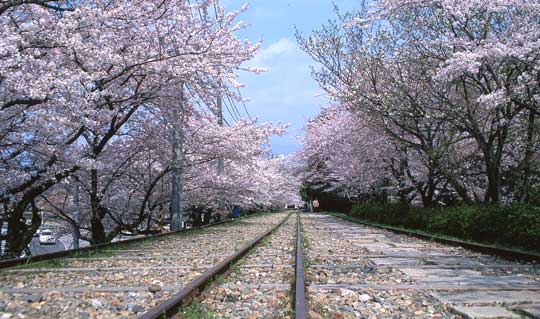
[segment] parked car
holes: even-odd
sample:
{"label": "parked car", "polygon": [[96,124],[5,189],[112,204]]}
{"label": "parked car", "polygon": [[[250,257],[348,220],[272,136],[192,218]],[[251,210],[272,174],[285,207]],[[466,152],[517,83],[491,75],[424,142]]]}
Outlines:
{"label": "parked car", "polygon": [[46,229],[42,227],[39,227],[36,232],[35,232],[33,237],[39,237],[42,231]]}
{"label": "parked car", "polygon": [[39,237],[39,243],[43,245],[44,244],[54,244],[56,243],[56,239],[52,231],[50,230],[44,230],[40,232]]}

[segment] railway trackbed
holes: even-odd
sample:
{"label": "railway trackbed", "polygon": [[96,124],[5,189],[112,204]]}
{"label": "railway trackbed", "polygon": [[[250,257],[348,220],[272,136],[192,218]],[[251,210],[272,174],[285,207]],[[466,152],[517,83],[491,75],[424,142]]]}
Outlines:
{"label": "railway trackbed", "polygon": [[[182,305],[220,273],[228,270],[229,266],[241,259],[245,254],[285,223],[284,227],[290,227],[290,214],[284,213],[264,215],[186,233],[134,243],[122,247],[116,246],[110,249],[105,248],[97,252],[39,262],[7,269],[0,271],[0,318],[155,318],[174,315]],[[264,269],[264,259],[254,260],[248,263],[261,265],[257,269]],[[242,269],[249,264],[238,267]]]}
{"label": "railway trackbed", "polygon": [[323,214],[305,214],[280,213],[263,215],[193,231],[101,250],[97,252],[33,263],[0,271],[0,318],[134,318],[143,319],[166,318],[188,319],[233,318],[264,319],[279,318],[302,319],[397,318],[538,318],[540,314],[540,266],[532,262],[518,262],[393,232],[383,229],[354,223]]}
{"label": "railway trackbed", "polygon": [[197,312],[199,317],[230,318],[293,318],[293,307],[295,262],[296,218],[291,216],[283,225],[254,248],[239,262],[231,267],[227,273],[216,280],[200,294],[195,303],[196,309],[192,306],[184,309],[184,313]]}
{"label": "railway trackbed", "polygon": [[530,262],[516,262],[458,247],[428,241],[378,228],[354,223],[323,214],[310,214],[302,217],[306,237],[310,243],[306,256],[310,265],[307,269],[306,280],[311,318],[524,318],[538,318],[540,314],[540,265]]}

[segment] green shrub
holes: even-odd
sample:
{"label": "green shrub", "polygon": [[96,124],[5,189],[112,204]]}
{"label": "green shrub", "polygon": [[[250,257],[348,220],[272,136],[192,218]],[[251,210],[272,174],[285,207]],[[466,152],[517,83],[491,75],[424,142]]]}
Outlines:
{"label": "green shrub", "polygon": [[364,204],[360,204],[354,205],[351,211],[351,215],[355,217],[388,224],[399,225],[406,221],[409,209],[406,205],[385,203],[387,204],[371,203]]}
{"label": "green shrub", "polygon": [[465,206],[446,208],[424,208],[408,207],[402,204],[395,204],[367,203],[354,205],[350,212],[350,216],[365,220],[389,225],[421,230],[437,234],[447,235],[469,240],[540,251],[540,207],[516,204],[508,206],[495,205],[477,206]]}
{"label": "green shrub", "polygon": [[460,207],[435,210],[428,219],[424,229],[430,232],[445,234],[466,239],[470,239],[471,228],[476,211],[476,208],[467,206],[465,207]]}

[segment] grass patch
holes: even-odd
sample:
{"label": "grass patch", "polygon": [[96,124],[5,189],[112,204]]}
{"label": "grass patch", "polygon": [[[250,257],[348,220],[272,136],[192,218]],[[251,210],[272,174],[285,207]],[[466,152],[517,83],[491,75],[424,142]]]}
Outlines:
{"label": "grass patch", "polygon": [[268,247],[270,243],[269,237],[271,237],[269,236],[267,237],[266,237],[259,243],[258,247]]}
{"label": "grass patch", "polygon": [[225,283],[226,281],[226,276],[219,275],[219,277],[218,275],[215,279],[214,278],[212,283],[217,285],[221,285]]}
{"label": "grass patch", "polygon": [[212,312],[208,310],[198,301],[194,301],[186,308],[182,308],[178,314],[178,317],[182,319],[213,319],[217,317],[212,313]]}
{"label": "grass patch", "polygon": [[320,304],[314,301],[311,301],[309,305],[312,311],[320,315],[324,319],[329,319],[331,318],[329,312],[325,310],[323,306]]}

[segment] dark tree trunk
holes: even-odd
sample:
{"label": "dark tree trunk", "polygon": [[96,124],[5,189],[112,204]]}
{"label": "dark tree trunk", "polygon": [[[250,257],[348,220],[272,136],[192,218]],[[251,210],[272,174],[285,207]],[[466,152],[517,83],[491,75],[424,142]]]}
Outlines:
{"label": "dark tree trunk", "polygon": [[501,164],[504,145],[506,140],[507,130],[503,128],[495,133],[490,139],[489,143],[481,143],[480,145],[483,152],[486,171],[487,183],[487,187],[484,198],[484,202],[489,203],[496,203],[500,202],[501,184]]}
{"label": "dark tree trunk", "polygon": [[101,219],[105,216],[103,209],[100,204],[101,198],[98,193],[98,174],[96,169],[91,169],[90,174],[91,183],[90,194],[90,198],[92,214],[91,223],[91,229],[92,235],[91,242],[94,244],[103,243],[107,242],[107,238],[103,224]]}
{"label": "dark tree trunk", "polygon": [[528,203],[529,201],[531,169],[531,162],[533,154],[534,134],[535,119],[535,115],[534,111],[530,110],[529,113],[527,129],[527,135],[525,155],[523,161],[523,176],[521,188],[521,195],[520,202],[524,203]]}
{"label": "dark tree trunk", "polygon": [[488,183],[484,201],[487,203],[498,203],[500,200],[500,169],[498,163],[493,163],[489,162],[487,167],[487,177]]}
{"label": "dark tree trunk", "polygon": [[5,238],[6,242],[4,258],[12,258],[19,257],[23,251],[30,243],[32,241],[33,235],[41,225],[41,216],[39,215],[39,211],[33,203],[31,204],[32,214],[31,224],[27,225],[24,219],[24,212],[27,207],[17,207],[13,210],[9,212],[8,226],[8,230]]}
{"label": "dark tree trunk", "polygon": [[[32,240],[34,234],[41,224],[41,218],[39,215],[39,211],[35,204],[35,200],[41,195],[55,185],[79,169],[78,165],[71,168],[55,174],[53,177],[39,183],[38,182],[42,174],[46,174],[46,170],[41,171],[24,185],[21,185],[19,189],[9,191],[7,194],[23,194],[16,202],[12,202],[10,197],[0,198],[0,201],[3,205],[3,213],[7,216],[8,228],[7,233],[3,238],[6,242],[6,252],[10,255],[7,257],[15,257],[19,256]],[[24,213],[31,207],[32,216],[30,227],[24,221]],[[55,162],[57,157],[52,157],[46,166],[52,166]]]}
{"label": "dark tree trunk", "polygon": [[471,205],[472,201],[465,187],[451,172],[448,172],[444,166],[442,166],[438,159],[432,159],[435,167],[437,167],[442,176],[447,180],[449,184],[459,196],[466,205]]}
{"label": "dark tree trunk", "polygon": [[101,219],[92,217],[91,221],[92,241],[93,244],[105,243],[108,242],[104,227],[102,222]]}

